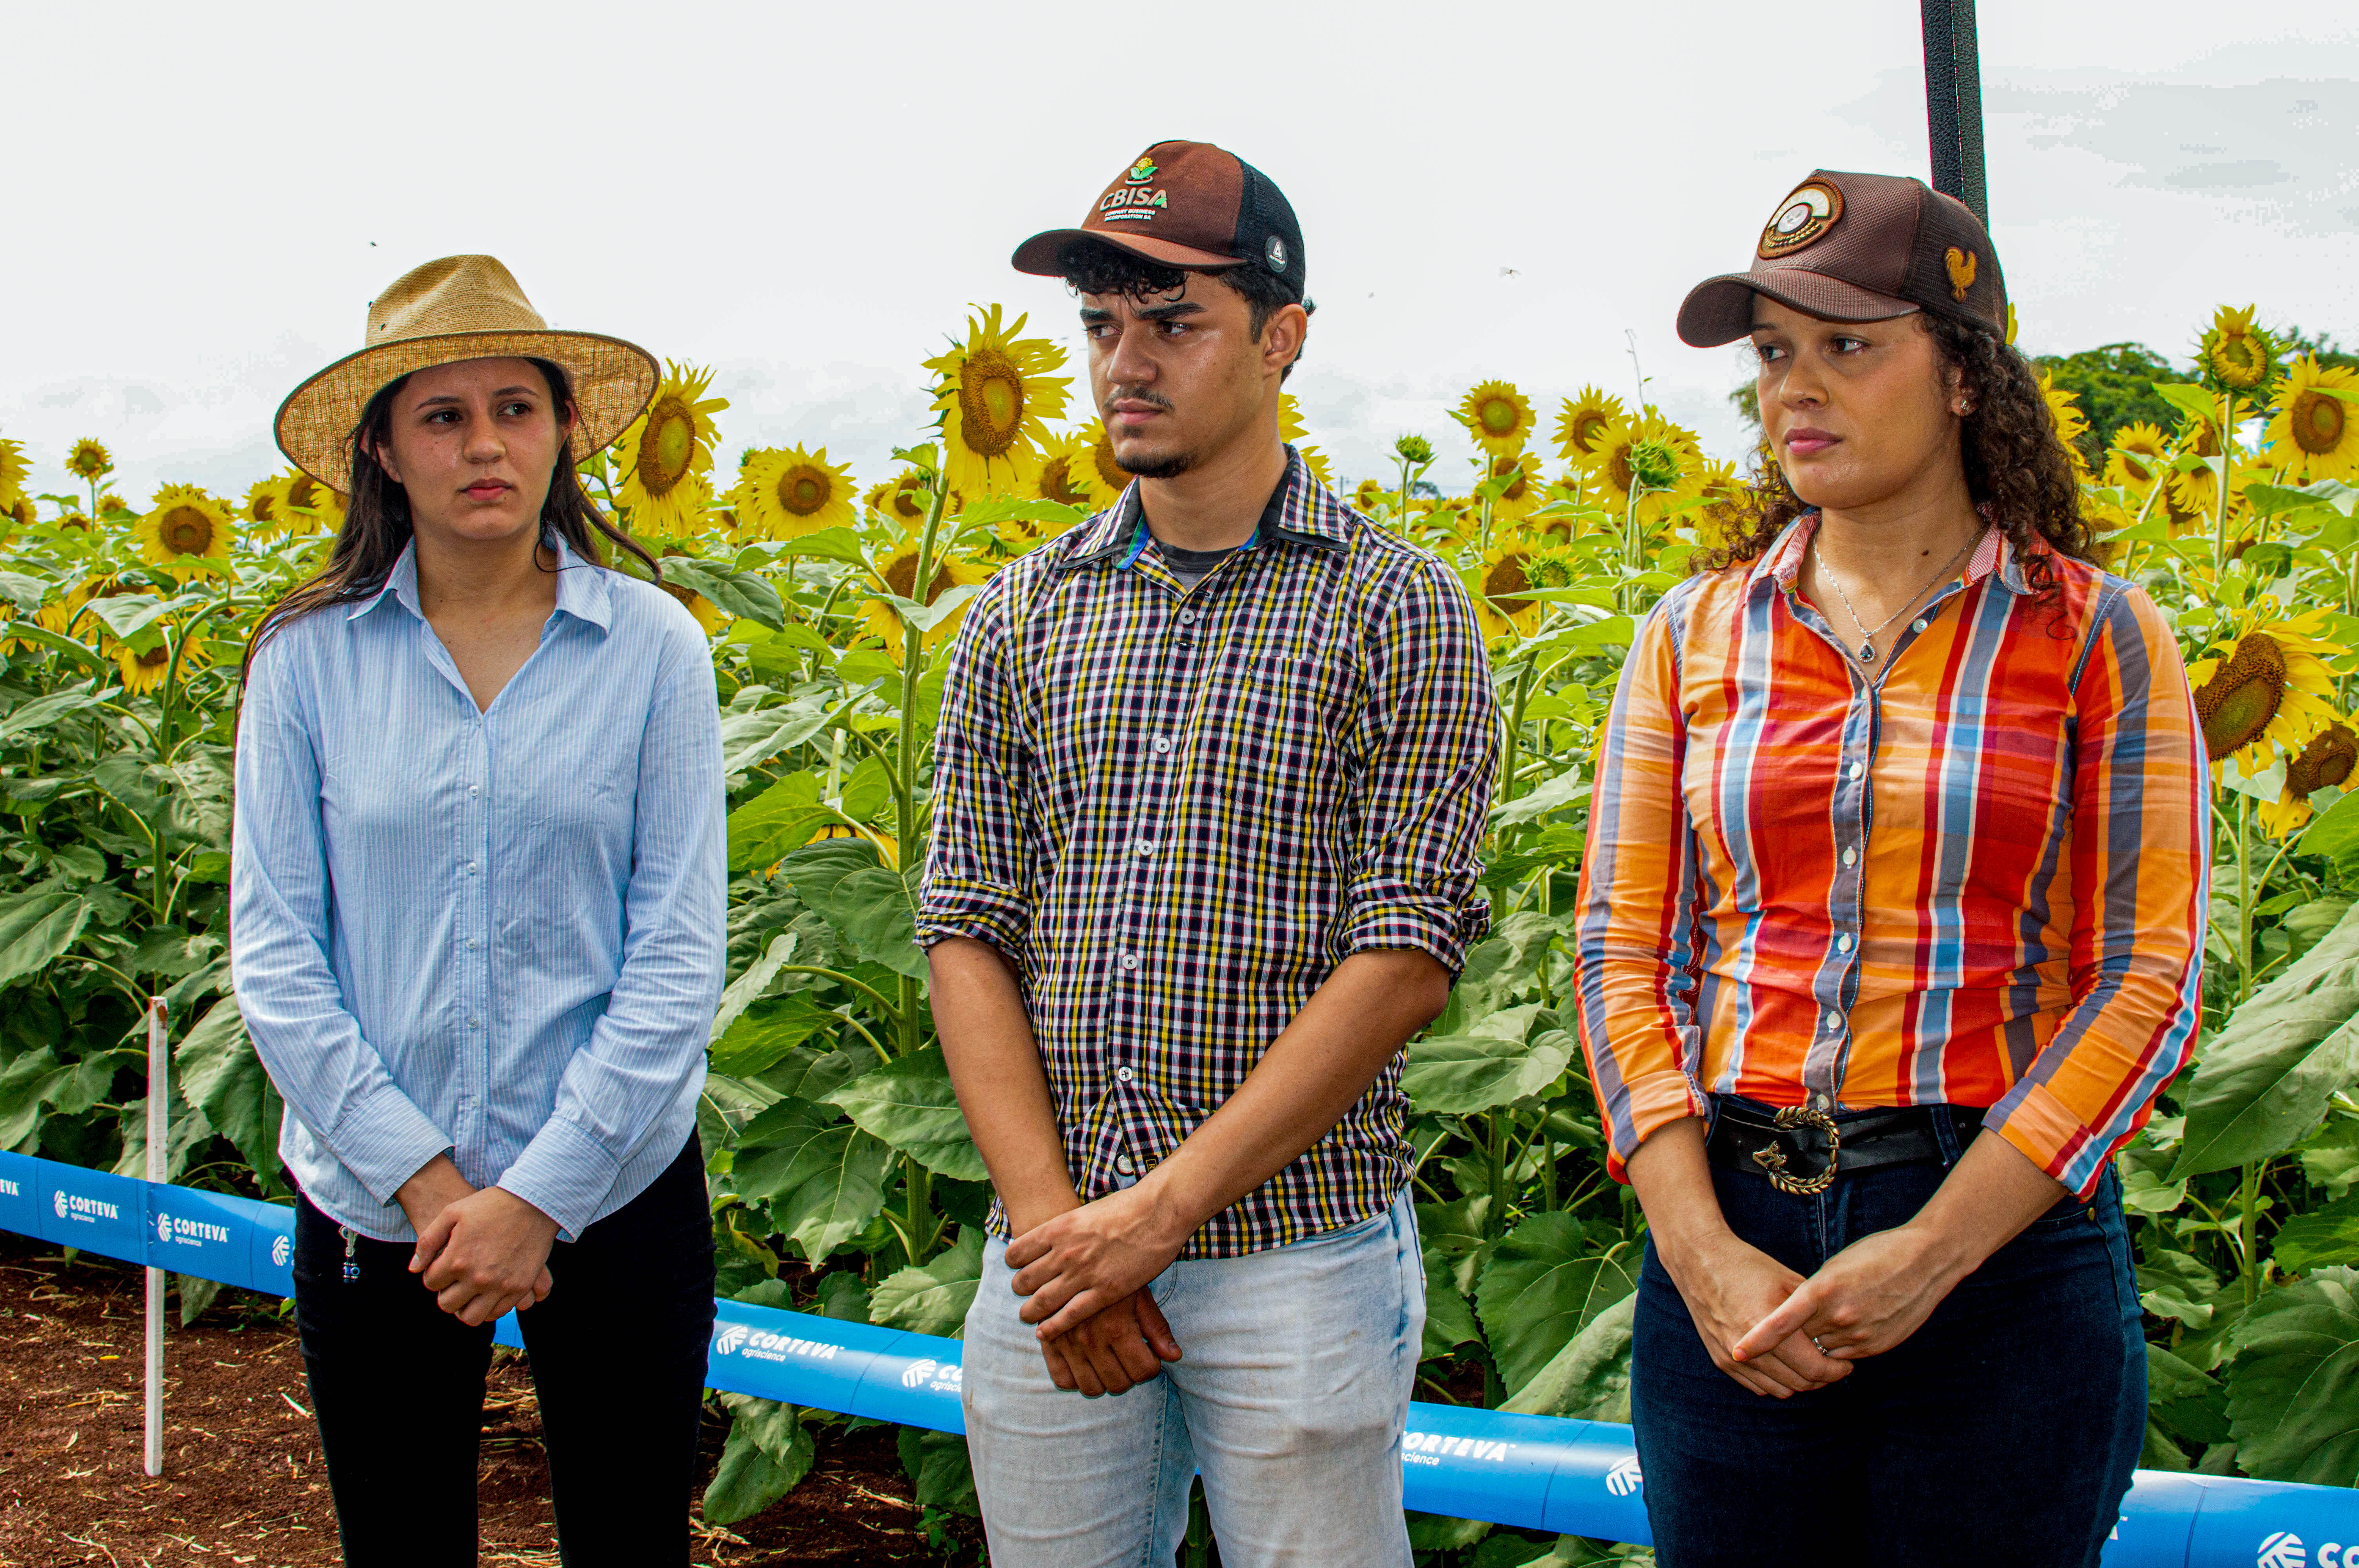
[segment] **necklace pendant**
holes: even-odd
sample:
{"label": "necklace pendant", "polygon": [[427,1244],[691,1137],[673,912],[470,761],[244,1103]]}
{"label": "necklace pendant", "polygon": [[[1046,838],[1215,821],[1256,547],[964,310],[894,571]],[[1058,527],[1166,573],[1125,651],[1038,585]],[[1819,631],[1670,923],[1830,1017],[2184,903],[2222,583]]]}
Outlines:
{"label": "necklace pendant", "polygon": [[1858,650],[1859,657],[1864,662],[1874,662],[1876,657],[1876,651],[1871,640],[1864,640]]}

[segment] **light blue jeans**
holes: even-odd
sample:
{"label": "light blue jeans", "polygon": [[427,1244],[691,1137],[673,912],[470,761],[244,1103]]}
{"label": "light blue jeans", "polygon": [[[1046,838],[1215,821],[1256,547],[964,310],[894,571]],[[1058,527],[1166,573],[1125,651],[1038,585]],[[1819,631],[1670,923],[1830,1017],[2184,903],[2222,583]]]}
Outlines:
{"label": "light blue jeans", "polygon": [[1359,1224],[1241,1258],[1174,1262],[1150,1286],[1184,1354],[1158,1378],[1122,1395],[1092,1400],[1052,1384],[1032,1328],[1021,1321],[1002,1240],[986,1244],[982,1279],[964,1329],[962,1389],[968,1444],[994,1568],[1169,1568],[1185,1534],[1190,1476],[1201,1468],[1222,1561],[1231,1568],[1353,1564],[1353,1568],[1409,1568],[1412,1560],[1403,1514],[1401,1443],[1425,1322],[1424,1276],[1413,1211],[1406,1192],[1388,1212]]}

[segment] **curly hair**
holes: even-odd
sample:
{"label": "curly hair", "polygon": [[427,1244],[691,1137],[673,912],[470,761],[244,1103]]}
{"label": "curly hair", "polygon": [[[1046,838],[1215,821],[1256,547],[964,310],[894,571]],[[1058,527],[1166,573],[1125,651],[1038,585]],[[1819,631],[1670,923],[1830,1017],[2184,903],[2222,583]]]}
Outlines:
{"label": "curly hair", "polygon": [[[2047,598],[2056,590],[2052,557],[2093,560],[2092,532],[2081,514],[2081,488],[2032,364],[1986,327],[1929,310],[1917,318],[1946,366],[1955,370],[1971,411],[1962,420],[1962,456],[1970,498],[2009,541],[2035,597]],[[1810,508],[1795,492],[1765,441],[1749,484],[1721,518],[1730,542],[1697,557],[1702,570],[1715,570],[1762,556],[1788,524]]]}

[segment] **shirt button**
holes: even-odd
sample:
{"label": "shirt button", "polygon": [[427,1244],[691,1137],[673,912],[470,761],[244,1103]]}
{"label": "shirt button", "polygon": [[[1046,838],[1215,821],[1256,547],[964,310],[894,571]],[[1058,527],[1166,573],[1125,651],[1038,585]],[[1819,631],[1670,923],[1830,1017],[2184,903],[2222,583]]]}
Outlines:
{"label": "shirt button", "polygon": [[1114,1076],[1118,1082],[1126,1084],[1133,1081],[1134,1074],[1130,1068],[1125,1066],[1117,1068]]}
{"label": "shirt button", "polygon": [[1843,1019],[1842,1014],[1833,1011],[1829,1011],[1825,1016],[1825,1026],[1831,1032],[1837,1032],[1843,1027]]}
{"label": "shirt button", "polygon": [[1841,857],[1842,864],[1847,867],[1855,864],[1857,858],[1857,852],[1855,849],[1847,847],[1843,851]]}
{"label": "shirt button", "polygon": [[1120,962],[1123,968],[1126,970],[1134,970],[1138,967],[1139,959],[1136,954],[1125,953],[1122,955]]}
{"label": "shirt button", "polygon": [[1168,737],[1158,736],[1153,739],[1153,750],[1160,755],[1170,752],[1172,743]]}
{"label": "shirt button", "polygon": [[467,1028],[472,1031],[478,1029],[480,1026],[480,1020],[471,1017],[468,1021]]}
{"label": "shirt button", "polygon": [[1136,852],[1142,856],[1151,855],[1154,849],[1153,841],[1142,838],[1136,842]]}
{"label": "shirt button", "polygon": [[1191,610],[1183,609],[1178,612],[1177,619],[1183,624],[1192,624],[1196,618],[1195,612]]}
{"label": "shirt button", "polygon": [[1854,944],[1854,939],[1850,934],[1844,934],[1839,937],[1836,945],[1839,952],[1848,953],[1853,947]]}
{"label": "shirt button", "polygon": [[1910,628],[1912,632],[1920,633],[1927,630],[1929,623],[1925,619],[1920,618],[1911,622]]}
{"label": "shirt button", "polygon": [[469,785],[469,795],[475,796],[480,795],[480,785],[474,784]]}
{"label": "shirt button", "polygon": [[477,874],[478,869],[477,862],[470,861],[466,868],[467,874],[472,875]]}
{"label": "shirt button", "polygon": [[1133,1160],[1126,1153],[1116,1157],[1115,1165],[1118,1172],[1125,1175],[1134,1174],[1136,1167]]}
{"label": "shirt button", "polygon": [[470,938],[467,944],[468,949],[473,950],[480,949],[481,942],[479,938]]}
{"label": "shirt button", "polygon": [[1822,1113],[1829,1111],[1832,1107],[1831,1098],[1821,1090],[1811,1097],[1812,1106]]}
{"label": "shirt button", "polygon": [[1848,766],[1847,773],[1848,778],[1854,781],[1860,779],[1864,773],[1864,764],[1854,762]]}

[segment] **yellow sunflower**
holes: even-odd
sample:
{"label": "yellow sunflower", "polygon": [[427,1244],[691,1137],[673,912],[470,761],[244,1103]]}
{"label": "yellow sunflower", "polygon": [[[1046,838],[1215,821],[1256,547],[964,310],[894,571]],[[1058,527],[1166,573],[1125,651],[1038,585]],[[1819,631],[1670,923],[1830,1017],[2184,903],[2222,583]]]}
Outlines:
{"label": "yellow sunflower", "polygon": [[2346,722],[2337,719],[2313,736],[2299,753],[2288,762],[2285,785],[2278,801],[2262,804],[2257,815],[2266,831],[2279,838],[2307,824],[2314,813],[2309,797],[2321,788],[2346,786],[2359,760],[2359,738]]}
{"label": "yellow sunflower", "polygon": [[667,362],[667,375],[658,384],[649,407],[614,443],[612,460],[621,481],[615,496],[630,512],[633,533],[681,537],[704,527],[701,508],[709,499],[709,488],[701,499],[690,481],[711,471],[717,430],[711,416],[730,406],[726,399],[705,397],[713,373]]}
{"label": "yellow sunflower", "polygon": [[1488,380],[1469,389],[1452,414],[1490,458],[1510,457],[1521,451],[1531,433],[1534,416],[1530,403],[1512,383]]}
{"label": "yellow sunflower", "polygon": [[2218,390],[2245,394],[2263,385],[2276,371],[2277,346],[2267,332],[2254,326],[2255,307],[2234,309],[2223,306],[2216,311],[2212,326],[2201,338],[2197,362],[2205,380]]}
{"label": "yellow sunflower", "polygon": [[[145,649],[136,649],[125,643],[116,643],[113,650],[125,691],[135,695],[146,695],[162,687],[169,672],[173,652],[167,636],[158,635]],[[210,654],[201,639],[187,643],[180,656],[183,680],[196,667],[210,662]],[[158,631],[177,634],[177,626],[170,622],[158,622]]]}
{"label": "yellow sunflower", "polygon": [[2359,407],[2334,395],[2338,389],[2359,395],[2352,370],[2343,367],[2321,367],[2313,356],[2303,355],[2276,389],[2277,414],[2267,426],[2267,438],[2277,460],[2308,479],[2359,479]]}
{"label": "yellow sunflower", "polygon": [[97,513],[102,519],[110,522],[129,522],[136,520],[136,515],[120,497],[112,492],[101,492],[97,500]]}
{"label": "yellow sunflower", "polygon": [[2078,438],[2088,430],[2088,422],[2079,408],[2077,394],[2055,386],[2049,370],[2043,368],[2038,371],[2038,385],[2050,413],[2057,438],[2064,446],[2076,476],[2084,479],[2088,476],[2087,460],[2078,443]]}
{"label": "yellow sunflower", "polygon": [[113,470],[114,464],[108,449],[96,439],[85,438],[76,441],[64,464],[68,470],[85,481],[92,481]]}
{"label": "yellow sunflower", "polygon": [[1134,476],[1115,460],[1108,436],[1101,420],[1093,420],[1082,428],[1078,438],[1088,447],[1092,464],[1100,482],[1105,504],[1109,504],[1127,488]]}
{"label": "yellow sunflower", "polygon": [[1701,473],[1704,462],[1701,448],[1692,433],[1662,418],[1650,405],[1637,418],[1616,418],[1599,434],[1588,467],[1595,487],[1595,498],[1617,515],[1628,506],[1634,492],[1650,495],[1677,495]]}
{"label": "yellow sunflower", "polygon": [[1540,473],[1539,459],[1534,454],[1517,453],[1490,457],[1486,479],[1493,481],[1507,480],[1506,485],[1494,500],[1492,514],[1495,524],[1517,522],[1538,509],[1544,498],[1545,481]]}
{"label": "yellow sunflower", "polygon": [[1386,503],[1397,495],[1397,490],[1388,487],[1380,480],[1371,478],[1361,480],[1353,493],[1351,503],[1355,509],[1364,514],[1373,512],[1377,505]]}
{"label": "yellow sunflower", "polygon": [[[897,476],[871,487],[864,497],[864,508],[884,520],[895,533],[924,525],[929,511],[929,496],[917,470],[905,468]],[[955,515],[962,504],[962,495],[953,491],[945,506],[945,516]]]}
{"label": "yellow sunflower", "polygon": [[0,510],[12,509],[23,493],[23,486],[30,472],[29,463],[24,457],[21,442],[11,439],[0,439]]}
{"label": "yellow sunflower", "polygon": [[2127,489],[2142,496],[2162,470],[2169,450],[2169,438],[2159,427],[2147,422],[2136,422],[2114,431],[2103,475],[2104,483]]}
{"label": "yellow sunflower", "polygon": [[20,495],[0,505],[0,514],[5,515],[6,524],[12,533],[15,528],[29,526],[38,521],[38,511],[32,497]]}
{"label": "yellow sunflower", "polygon": [[1623,419],[1625,410],[1620,401],[1593,386],[1585,386],[1577,396],[1563,401],[1554,435],[1560,455],[1568,461],[1583,468],[1593,466],[1599,439],[1608,427]]}
{"label": "yellow sunflower", "polygon": [[737,535],[745,538],[789,539],[832,526],[849,526],[856,520],[855,484],[847,465],[830,464],[824,447],[812,453],[799,446],[788,449],[762,449],[745,453],[737,487],[726,498],[735,509]]}
{"label": "yellow sunflower", "polygon": [[194,485],[167,485],[157,492],[151,511],[136,525],[133,535],[139,546],[140,557],[184,579],[202,574],[207,568],[190,563],[201,557],[225,557],[234,530],[234,518],[229,507]]}
{"label": "yellow sunflower", "polygon": [[1032,492],[1039,498],[1063,504],[1093,510],[1105,503],[1101,499],[1103,481],[1097,471],[1090,447],[1080,432],[1052,437],[1044,448],[1039,467],[1033,477]]}
{"label": "yellow sunflower", "polygon": [[[915,589],[923,524],[903,534],[876,562],[876,579],[886,590],[902,599],[917,599]],[[921,602],[929,606],[953,587],[983,582],[991,573],[980,564],[949,553],[940,559]],[[897,665],[904,657],[904,628],[891,608],[883,599],[872,597],[864,600],[862,613],[864,631],[880,638],[889,655]],[[922,646],[930,649],[953,633],[966,609],[962,606],[924,633]],[[936,552],[942,552],[938,539]]]}
{"label": "yellow sunflower", "polygon": [[1280,425],[1279,431],[1281,441],[1290,445],[1299,442],[1308,433],[1307,426],[1301,417],[1298,399],[1291,394],[1280,393]]}
{"label": "yellow sunflower", "polygon": [[1490,635],[1532,634],[1544,612],[1543,602],[1524,596],[1537,585],[1530,573],[1536,557],[1549,546],[1546,539],[1530,539],[1511,530],[1495,535],[1492,548],[1484,557],[1474,606],[1481,623]]}
{"label": "yellow sunflower", "polygon": [[2224,762],[2234,755],[2240,773],[2248,780],[2267,772],[2279,753],[2295,758],[2314,737],[2341,718],[2331,706],[2336,677],[2324,658],[2346,652],[2342,645],[2321,640],[2327,612],[2322,607],[2282,619],[2270,616],[2271,602],[2243,617],[2237,635],[2215,644],[2210,654],[2187,669],[2208,753],[2217,776]]}
{"label": "yellow sunflower", "polygon": [[1332,467],[1324,454],[1314,445],[1298,445],[1295,449],[1312,477],[1322,485],[1332,488],[1333,483]]}
{"label": "yellow sunflower", "polygon": [[1001,306],[994,305],[985,313],[970,318],[968,338],[923,365],[940,375],[935,403],[946,452],[947,477],[952,487],[976,495],[1019,490],[1049,438],[1048,422],[1063,416],[1070,378],[1048,374],[1064,364],[1063,351],[1049,340],[1019,338],[1027,317],[1003,329]]}

